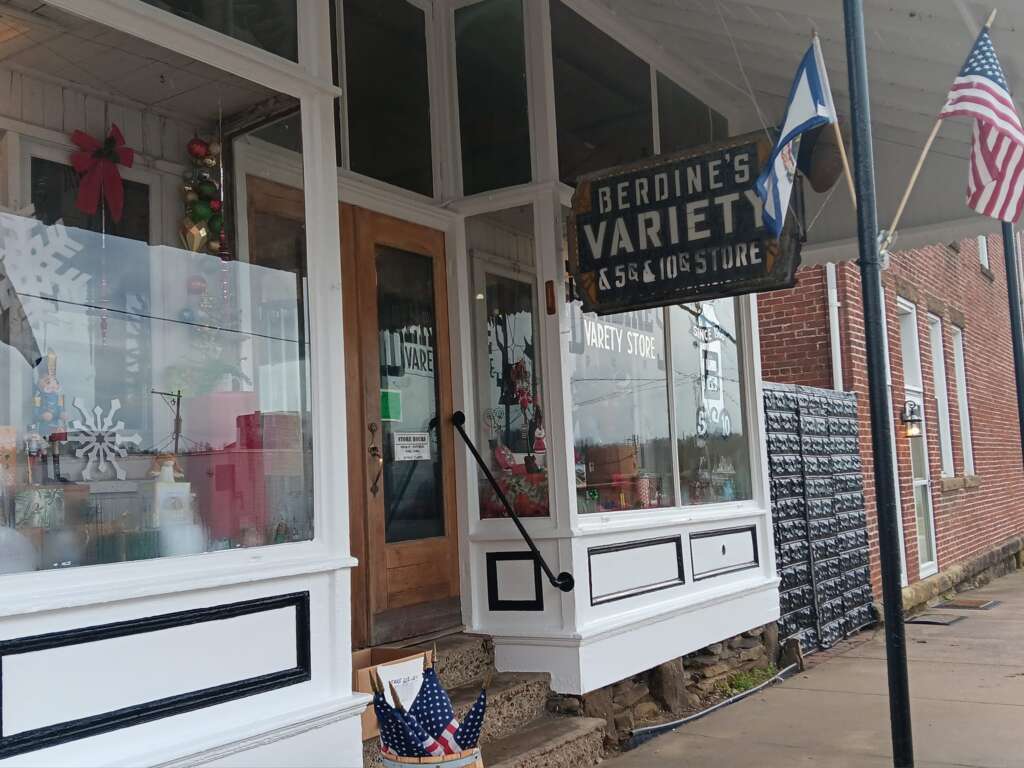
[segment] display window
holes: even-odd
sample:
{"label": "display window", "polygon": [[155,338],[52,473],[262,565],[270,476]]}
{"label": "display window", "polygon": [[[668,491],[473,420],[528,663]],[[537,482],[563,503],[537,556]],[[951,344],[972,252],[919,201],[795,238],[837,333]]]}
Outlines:
{"label": "display window", "polygon": [[[547,445],[537,305],[537,287],[534,269],[534,234],[532,206],[521,206],[498,212],[478,215],[467,219],[467,239],[472,253],[476,351],[478,432],[502,493],[520,517],[546,517],[550,515]],[[506,517],[505,506],[482,472],[478,476],[481,519]]]}
{"label": "display window", "polygon": [[192,22],[211,29],[292,61],[298,61],[297,9],[296,0],[219,0],[215,2],[203,2],[195,0],[143,0],[141,1]]}
{"label": "display window", "polygon": [[720,299],[714,301],[670,307],[668,311],[671,325],[676,438],[680,473],[680,502],[682,506],[752,499],[750,448],[743,365],[743,342],[736,299]]}
{"label": "display window", "polygon": [[0,181],[0,293],[0,457],[0,573],[63,568],[310,540],[313,536],[312,465],[304,198],[298,100],[39,2],[30,11],[8,18],[0,52],[22,96],[18,126],[1,136],[6,161]]}

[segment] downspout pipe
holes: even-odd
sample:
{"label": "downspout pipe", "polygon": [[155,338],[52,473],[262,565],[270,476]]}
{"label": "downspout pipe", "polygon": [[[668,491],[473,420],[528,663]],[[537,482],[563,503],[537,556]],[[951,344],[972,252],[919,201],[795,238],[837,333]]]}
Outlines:
{"label": "downspout pipe", "polygon": [[1016,242],[1012,223],[1002,222],[1002,229],[1009,307],[1018,412],[1022,444],[1024,449],[1024,330],[1022,330],[1021,305],[1021,297],[1017,263]]}
{"label": "downspout pipe", "polygon": [[829,262],[825,264],[830,344],[832,379],[833,389],[837,391],[844,391],[843,369],[842,362],[840,334],[839,307],[836,264]]}

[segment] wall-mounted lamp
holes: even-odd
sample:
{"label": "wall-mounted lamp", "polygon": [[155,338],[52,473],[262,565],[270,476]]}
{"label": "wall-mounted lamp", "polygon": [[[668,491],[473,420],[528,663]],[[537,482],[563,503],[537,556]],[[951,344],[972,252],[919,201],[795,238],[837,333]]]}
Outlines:
{"label": "wall-mounted lamp", "polygon": [[901,421],[904,425],[905,429],[905,433],[908,438],[914,437],[918,437],[922,435],[922,424],[923,420],[918,402],[908,400],[905,403],[901,416]]}

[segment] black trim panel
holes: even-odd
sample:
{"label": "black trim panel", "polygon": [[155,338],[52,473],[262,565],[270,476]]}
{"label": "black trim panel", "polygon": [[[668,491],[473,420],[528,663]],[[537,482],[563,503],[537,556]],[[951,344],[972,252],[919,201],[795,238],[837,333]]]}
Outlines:
{"label": "black trim panel", "polygon": [[[590,582],[591,605],[595,606],[670,588],[685,584],[685,574],[681,535],[672,536],[606,545],[588,548],[588,571]],[[630,550],[662,545],[672,543],[676,549],[676,559],[678,570],[677,578],[666,581],[641,586],[605,595],[595,596],[593,586],[593,558],[595,554],[599,555],[611,552]]]}
{"label": "black trim panel", "polygon": [[[694,568],[694,580],[699,581],[741,571],[756,568],[760,566],[756,525],[745,526],[691,533],[689,537],[690,545],[691,562]],[[728,535],[733,535],[739,533],[749,533],[752,545],[753,560],[728,567],[698,572],[693,553],[693,539],[713,538]]]}
{"label": "black trim panel", "polygon": [[[513,551],[509,552],[486,552],[487,591],[488,595],[488,610],[493,611],[543,611],[544,607],[540,564],[530,551]],[[525,560],[533,561],[534,566],[533,571],[535,587],[535,596],[533,600],[502,600],[499,595],[499,588],[497,574],[497,563],[503,561],[523,561]]]}
{"label": "black trim panel", "polygon": [[[9,640],[0,642],[0,759],[176,715],[311,680],[310,615],[309,592],[294,593],[160,615]],[[222,620],[290,607],[295,607],[296,664],[293,668],[164,698],[100,714],[21,732],[10,736],[3,736],[2,715],[4,710],[2,679],[3,659],[10,656],[158,631],[205,622]]]}

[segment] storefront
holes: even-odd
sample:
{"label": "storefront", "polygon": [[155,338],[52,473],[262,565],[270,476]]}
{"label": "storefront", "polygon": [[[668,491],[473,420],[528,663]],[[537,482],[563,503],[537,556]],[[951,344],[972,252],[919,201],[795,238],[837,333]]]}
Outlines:
{"label": "storefront", "polygon": [[[576,179],[583,173],[717,140],[749,128],[750,112],[598,4],[580,0],[386,0],[223,2],[194,11],[163,0],[10,0],[0,3],[0,338],[0,580],[0,765],[281,765],[357,765],[360,715],[368,698],[352,691],[350,651],[456,629],[492,636],[499,670],[548,673],[560,693],[584,693],[778,618],[778,599],[765,464],[757,306],[750,296],[600,317],[582,312],[566,274],[566,217]],[[563,593],[547,581],[450,421],[461,410],[472,438],[552,570],[574,574],[575,589]]]}

